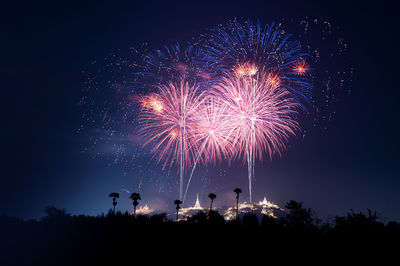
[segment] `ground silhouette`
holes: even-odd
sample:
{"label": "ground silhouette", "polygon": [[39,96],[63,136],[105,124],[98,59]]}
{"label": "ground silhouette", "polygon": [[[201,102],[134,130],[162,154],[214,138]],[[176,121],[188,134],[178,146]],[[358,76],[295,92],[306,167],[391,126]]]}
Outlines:
{"label": "ground silhouette", "polygon": [[0,227],[2,250],[0,265],[92,265],[97,264],[104,265],[105,261],[132,262],[142,257],[150,261],[163,258],[171,262],[186,255],[195,256],[204,259],[211,253],[232,258],[236,256],[249,256],[255,252],[254,257],[265,253],[272,257],[278,250],[288,254],[307,252],[321,254],[328,253],[333,248],[340,249],[343,254],[347,252],[356,254],[355,248],[360,247],[369,254],[377,254],[378,248],[388,251],[397,248],[400,235],[400,224],[394,221],[383,223],[376,212],[360,213],[350,212],[345,216],[337,216],[330,222],[323,222],[314,215],[311,209],[305,208],[301,202],[291,201],[286,204],[286,217],[277,219],[264,215],[261,220],[255,214],[246,214],[233,221],[225,221],[222,215],[216,211],[200,212],[179,222],[167,218],[167,214],[143,215],[115,212],[111,208],[108,213],[97,216],[70,215],[65,210],[47,206],[45,216],[39,220],[24,220],[0,215]]}

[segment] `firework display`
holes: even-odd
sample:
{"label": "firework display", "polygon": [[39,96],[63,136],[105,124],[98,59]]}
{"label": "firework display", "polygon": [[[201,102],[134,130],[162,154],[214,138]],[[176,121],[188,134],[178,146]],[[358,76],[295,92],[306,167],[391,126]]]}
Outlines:
{"label": "firework display", "polygon": [[[131,50],[134,60],[112,56],[112,63],[106,65],[113,71],[113,81],[107,81],[119,95],[118,104],[110,107],[110,100],[105,100],[103,106],[89,102],[98,108],[93,110],[94,115],[84,114],[89,123],[100,122],[107,137],[93,137],[95,144],[105,139],[112,143],[119,136],[125,143],[113,147],[117,155],[115,162],[124,160],[130,152],[129,142],[136,141],[135,150],[144,149],[152,154],[155,162],[162,165],[162,169],[171,169],[174,165],[178,166],[179,199],[184,201],[195,170],[200,165],[214,164],[225,161],[243,160],[247,164],[249,197],[251,203],[256,161],[282,155],[290,137],[300,133],[304,136],[306,132],[300,126],[299,115],[310,116],[311,111],[317,115],[311,119],[315,126],[319,120],[330,119],[332,112],[329,108],[331,103],[338,97],[332,89],[334,79],[331,74],[323,79],[326,89],[315,91],[315,75],[324,76],[328,71],[321,71],[321,63],[324,54],[333,54],[333,52],[322,53],[320,49],[306,40],[312,27],[322,25],[323,40],[327,39],[327,27],[331,34],[330,24],[302,20],[299,24],[302,28],[300,33],[290,34],[282,22],[265,25],[248,20],[241,23],[234,19],[226,24],[213,27],[191,44],[164,46],[159,49],[144,48]],[[346,45],[340,37],[334,54],[341,55],[345,52]],[[336,71],[341,88],[349,73]],[[140,152],[133,152],[133,156],[124,161],[127,165],[138,156]],[[124,132],[119,132],[111,127],[116,124],[123,125]],[[324,98],[324,106],[314,104],[317,98]],[[91,87],[100,80],[97,75],[90,83]],[[124,72],[121,77],[114,77],[114,72]]]}
{"label": "firework display", "polygon": [[[248,168],[249,191],[250,203],[252,199],[252,185],[254,174],[254,165],[257,158],[262,159],[264,153],[268,153],[270,158],[285,147],[285,142],[298,126],[294,119],[303,100],[307,101],[311,86],[307,81],[308,66],[303,57],[307,54],[301,53],[299,41],[292,41],[289,35],[274,25],[261,27],[260,23],[256,24],[247,21],[245,26],[235,22],[225,27],[218,27],[208,35],[208,40],[195,52],[192,47],[183,53],[184,63],[174,61],[181,54],[178,45],[171,51],[167,48],[167,57],[157,52],[157,56],[163,60],[155,60],[155,54],[149,56],[152,68],[166,69],[167,74],[161,77],[168,77],[172,80],[179,79],[183,82],[189,80],[197,79],[198,75],[188,74],[203,72],[196,66],[203,65],[211,78],[210,87],[204,90],[209,100],[191,107],[192,101],[200,103],[204,94],[198,95],[197,90],[192,90],[193,95],[187,99],[190,89],[185,90],[185,93],[174,92],[165,94],[165,87],[161,88],[159,94],[153,94],[143,101],[146,110],[140,119],[145,120],[141,132],[145,132],[146,144],[156,139],[160,141],[154,146],[153,152],[159,153],[159,160],[164,159],[164,166],[170,157],[165,154],[174,153],[170,162],[179,162],[180,182],[180,199],[184,200],[195,168],[199,159],[205,161],[215,162],[223,157],[228,159],[245,158]],[[183,193],[185,166],[193,161],[193,166],[187,184],[185,193]],[[188,61],[188,51],[194,55]],[[185,105],[189,104],[189,113]]]}

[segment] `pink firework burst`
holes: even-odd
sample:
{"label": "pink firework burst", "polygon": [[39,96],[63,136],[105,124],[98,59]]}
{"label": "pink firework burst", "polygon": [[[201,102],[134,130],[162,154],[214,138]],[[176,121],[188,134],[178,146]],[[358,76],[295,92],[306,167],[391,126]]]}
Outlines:
{"label": "pink firework burst", "polygon": [[197,143],[198,151],[197,153],[202,156],[204,162],[216,163],[217,160],[222,162],[222,157],[228,157],[232,150],[234,144],[233,139],[233,135],[235,131],[234,125],[230,121],[227,107],[219,98],[207,97],[198,110],[194,117],[193,132],[192,137],[194,143]]}
{"label": "pink firework burst", "polygon": [[280,151],[285,148],[285,143],[291,134],[292,136],[298,127],[297,122],[292,118],[297,112],[298,105],[290,96],[290,92],[271,82],[269,77],[261,73],[253,77],[230,77],[224,78],[215,87],[215,93],[223,102],[229,121],[234,127],[234,147],[238,148],[236,153],[240,156],[245,149],[250,145],[254,150],[258,158],[262,159],[263,154],[266,152],[272,157],[276,153],[280,154]]}
{"label": "pink firework burst", "polygon": [[172,83],[165,85],[160,85],[157,92],[141,98],[142,110],[139,119],[141,126],[139,133],[144,136],[146,140],[144,146],[151,143],[154,145],[152,151],[156,155],[158,155],[158,162],[164,161],[163,167],[169,164],[171,167],[174,162],[179,162],[180,178],[180,199],[182,199],[183,183],[183,175],[185,170],[185,166],[190,165],[196,149],[196,144],[195,139],[191,136],[194,130],[195,116],[198,112],[204,97],[199,92],[197,86],[189,86],[189,84],[182,81],[178,84]]}
{"label": "pink firework burst", "polygon": [[233,136],[235,129],[229,118],[227,107],[220,99],[211,96],[207,96],[194,116],[194,120],[191,137],[192,137],[192,143],[196,143],[196,153],[197,155],[190,175],[187,184],[183,199],[184,202],[195,168],[200,158],[203,163],[209,162],[214,164],[218,161],[222,161],[223,157],[228,158],[233,150],[234,142]]}
{"label": "pink firework burst", "polygon": [[227,118],[234,127],[232,138],[233,139],[232,154],[236,157],[242,157],[248,164],[250,203],[252,199],[252,181],[254,174],[254,163],[257,158],[262,160],[263,154],[267,152],[271,159],[274,154],[280,154],[285,147],[285,143],[290,136],[295,134],[298,124],[293,118],[297,113],[298,105],[290,95],[290,92],[279,85],[279,82],[272,82],[271,75],[259,70],[257,74],[250,76],[242,76],[234,75],[223,78],[214,88],[214,94],[222,101],[225,106],[228,117]]}

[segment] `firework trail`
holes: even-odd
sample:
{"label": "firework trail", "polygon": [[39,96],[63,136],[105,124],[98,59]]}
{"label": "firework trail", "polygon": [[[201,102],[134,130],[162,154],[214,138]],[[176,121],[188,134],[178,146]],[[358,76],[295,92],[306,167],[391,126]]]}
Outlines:
{"label": "firework trail", "polygon": [[188,83],[182,81],[178,83],[170,83],[167,85],[160,85],[157,93],[152,93],[147,96],[143,96],[140,100],[142,107],[142,111],[139,117],[139,121],[141,125],[139,133],[147,139],[143,145],[154,144],[152,151],[158,155],[158,162],[164,161],[163,168],[168,164],[171,166],[175,162],[179,162],[180,184],[180,198],[182,201],[183,195],[183,187],[185,166],[190,165],[196,149],[196,144],[191,136],[193,133],[193,127],[195,122],[194,117],[201,105],[203,99],[202,94],[198,92],[198,87],[189,85]]}
{"label": "firework trail", "polygon": [[194,171],[199,160],[201,160],[204,164],[209,162],[214,164],[218,161],[222,161],[223,157],[228,158],[230,157],[233,151],[234,141],[233,136],[235,130],[234,125],[229,119],[228,107],[219,99],[209,95],[202,103],[201,107],[197,109],[197,111],[194,116],[193,131],[191,136],[193,139],[193,143],[196,143],[197,151],[197,155],[191,172],[187,184],[183,199],[184,202]]}
{"label": "firework trail", "polygon": [[295,130],[298,129],[298,123],[292,118],[296,115],[299,104],[294,100],[289,91],[282,87],[273,75],[260,71],[259,73],[246,75],[235,75],[228,77],[224,77],[214,88],[214,92],[215,96],[222,100],[228,114],[229,123],[233,125],[232,140],[233,144],[231,148],[233,155],[238,158],[242,157],[247,162],[248,168],[250,203],[252,200],[252,183],[254,176],[254,165],[257,158],[261,160],[266,151],[271,159],[274,154],[281,154],[281,150],[285,149],[285,143],[290,136],[295,134]]}

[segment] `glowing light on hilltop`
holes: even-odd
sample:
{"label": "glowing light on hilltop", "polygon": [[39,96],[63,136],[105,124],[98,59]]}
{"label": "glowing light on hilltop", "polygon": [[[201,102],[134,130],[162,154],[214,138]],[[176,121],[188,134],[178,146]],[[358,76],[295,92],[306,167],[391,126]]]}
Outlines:
{"label": "glowing light on hilltop", "polygon": [[[276,211],[284,211],[283,209],[276,204],[273,203],[266,200],[266,197],[264,197],[264,200],[259,202],[260,203],[250,203],[244,202],[238,205],[239,209],[239,214],[244,214],[249,213],[266,215],[274,218],[278,218],[275,214]],[[225,211],[224,216],[225,220],[234,220],[236,217],[236,206],[232,206]]]}
{"label": "glowing light on hilltop", "polygon": [[262,202],[261,200],[259,203],[259,205],[264,206],[270,208],[279,208],[279,206],[267,200],[265,196]]}
{"label": "glowing light on hilltop", "polygon": [[[148,205],[144,205],[146,206],[140,206],[139,209],[136,210],[136,214],[139,214],[146,215],[154,212],[154,209],[149,208]],[[133,214],[133,212],[130,213]]]}
{"label": "glowing light on hilltop", "polygon": [[195,214],[200,211],[204,211],[204,209],[200,204],[199,200],[199,196],[197,192],[197,194],[196,201],[194,206],[193,207],[181,208],[179,211],[179,215],[180,215],[185,218],[189,217],[190,216]]}

